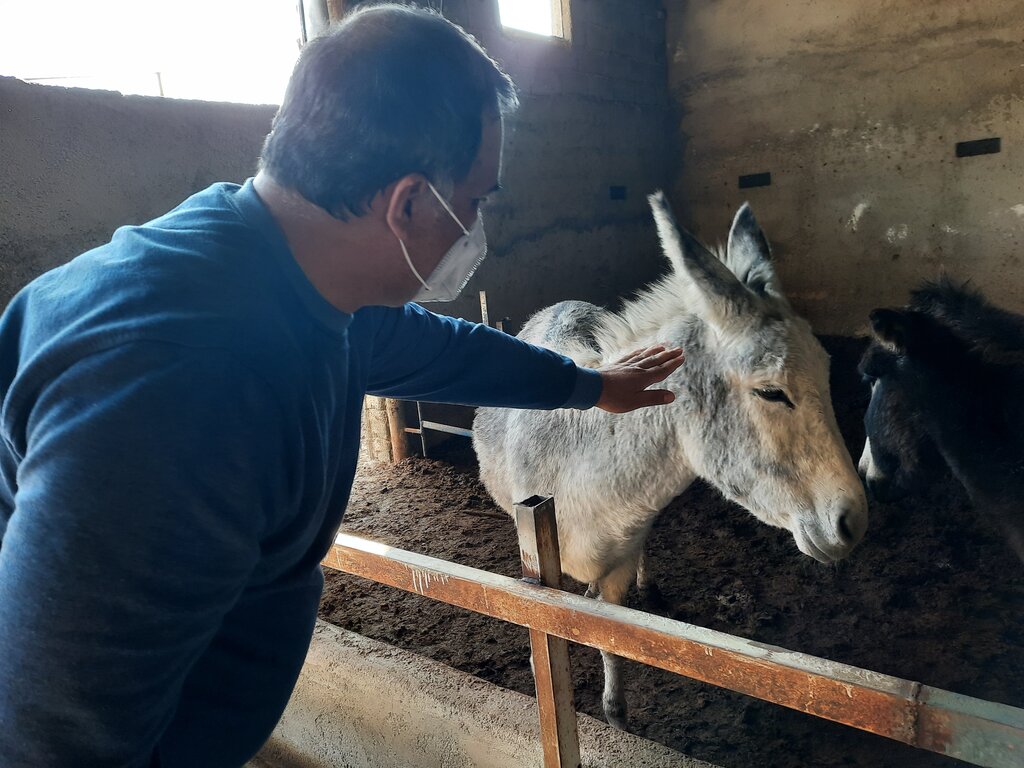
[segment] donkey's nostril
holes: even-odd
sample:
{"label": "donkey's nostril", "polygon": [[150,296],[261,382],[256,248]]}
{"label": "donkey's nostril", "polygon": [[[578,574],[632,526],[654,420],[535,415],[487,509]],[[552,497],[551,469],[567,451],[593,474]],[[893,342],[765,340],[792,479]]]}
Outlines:
{"label": "donkey's nostril", "polygon": [[867,509],[862,505],[852,503],[841,507],[836,523],[836,533],[844,546],[851,549],[860,542],[865,535],[868,523]]}
{"label": "donkey's nostril", "polygon": [[850,512],[843,512],[840,516],[838,522],[838,528],[841,540],[845,544],[853,543],[857,537],[850,526]]}

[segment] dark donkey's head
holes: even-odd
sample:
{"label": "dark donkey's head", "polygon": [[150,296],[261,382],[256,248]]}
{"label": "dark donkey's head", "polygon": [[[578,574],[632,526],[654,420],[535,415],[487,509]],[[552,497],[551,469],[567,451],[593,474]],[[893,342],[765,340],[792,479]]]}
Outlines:
{"label": "dark donkey's head", "polygon": [[945,469],[945,464],[928,429],[927,419],[916,383],[923,371],[917,370],[930,359],[930,343],[921,344],[942,333],[942,328],[932,327],[930,319],[919,313],[907,310],[877,309],[870,314],[874,337],[859,365],[860,372],[871,388],[871,399],[865,415],[866,442],[858,466],[870,496],[881,501],[891,501],[924,491]]}
{"label": "dark donkey's head", "polygon": [[951,465],[962,481],[997,471],[990,455],[1018,452],[1020,437],[1011,433],[1022,412],[1014,390],[1024,357],[1024,318],[989,305],[979,294],[944,280],[916,290],[907,309],[875,309],[871,314],[873,339],[860,364],[860,371],[871,388],[871,400],[865,416],[867,440],[858,466],[872,496],[884,502],[921,491]]}

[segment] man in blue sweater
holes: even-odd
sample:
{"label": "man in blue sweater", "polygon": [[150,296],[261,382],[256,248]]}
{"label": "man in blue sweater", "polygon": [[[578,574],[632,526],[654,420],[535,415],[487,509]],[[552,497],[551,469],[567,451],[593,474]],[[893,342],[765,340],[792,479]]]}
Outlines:
{"label": "man in blue sweater", "polygon": [[363,394],[518,408],[600,407],[616,412],[670,401],[671,393],[647,389],[681,364],[680,350],[650,349],[598,371],[578,369],[570,360],[478,325],[433,314],[408,301],[453,298],[485,253],[479,207],[498,186],[503,114],[515,105],[513,84],[472,39],[436,15],[390,5],[361,12],[304,50],[264,148],[260,173],[243,185],[215,184],[149,224],[120,228],[109,242],[40,277],[13,299],[0,324],[0,766],[239,767],[257,751],[282,713],[307,651],[322,586],[320,563],[340,524],[355,470]]}

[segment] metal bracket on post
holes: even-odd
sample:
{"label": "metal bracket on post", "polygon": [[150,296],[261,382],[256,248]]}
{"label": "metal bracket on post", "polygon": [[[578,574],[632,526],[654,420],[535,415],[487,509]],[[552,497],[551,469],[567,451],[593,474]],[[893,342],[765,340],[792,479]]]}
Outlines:
{"label": "metal bracket on post", "polygon": [[[577,726],[567,640],[531,628],[530,637],[544,757],[544,768],[581,768]],[[561,569],[554,500],[550,497],[535,496],[515,505],[516,520],[524,579],[555,589],[561,589]]]}

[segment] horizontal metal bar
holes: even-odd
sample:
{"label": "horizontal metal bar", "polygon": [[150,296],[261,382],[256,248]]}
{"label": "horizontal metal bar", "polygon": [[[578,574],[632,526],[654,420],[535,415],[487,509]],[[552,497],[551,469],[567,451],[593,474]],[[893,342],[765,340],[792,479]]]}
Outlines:
{"label": "horizontal metal bar", "polygon": [[630,659],[988,768],[1019,768],[1024,762],[1024,710],[962,695],[657,616],[395,548],[341,533],[323,561],[323,565],[605,651]]}
{"label": "horizontal metal bar", "polygon": [[467,437],[472,437],[472,430],[439,423],[427,420],[421,421],[421,429],[427,429]]}

